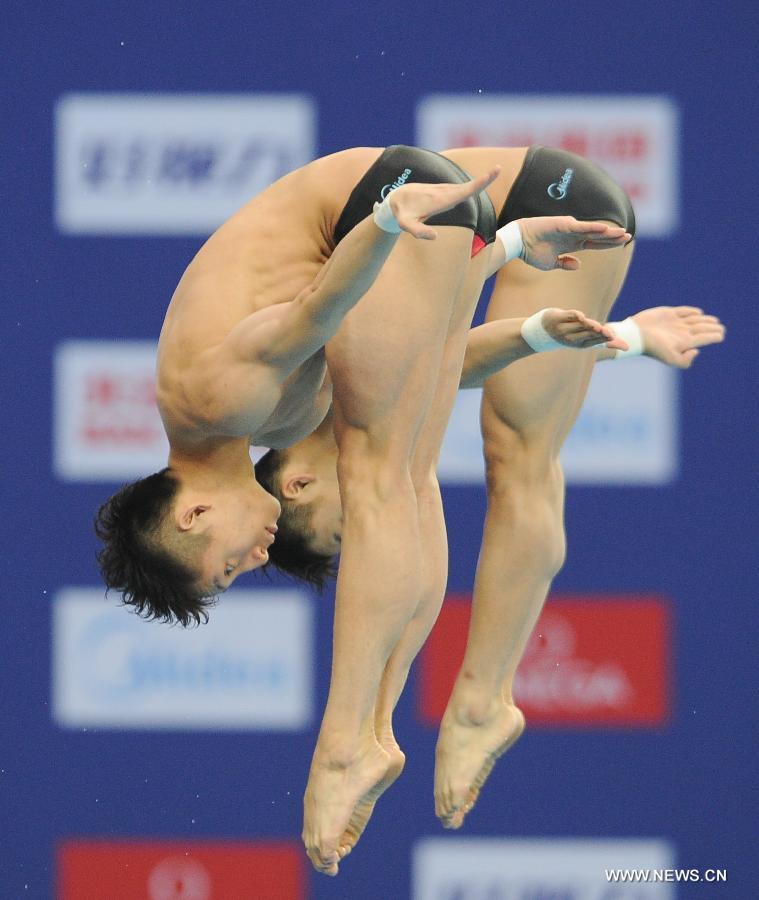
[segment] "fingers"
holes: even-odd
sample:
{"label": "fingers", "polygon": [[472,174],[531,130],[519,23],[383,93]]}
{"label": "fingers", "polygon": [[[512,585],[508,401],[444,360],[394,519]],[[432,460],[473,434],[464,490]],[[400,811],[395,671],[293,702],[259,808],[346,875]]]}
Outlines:
{"label": "fingers", "polygon": [[694,324],[690,324],[688,329],[692,335],[705,333],[720,334],[724,335],[725,329],[721,324],[704,322],[699,322]]}
{"label": "fingers", "polygon": [[591,318],[579,310],[572,310],[571,313],[574,317],[577,323],[578,330],[586,330],[598,333],[611,340],[615,335],[613,330],[610,326],[601,323]]}
{"label": "fingers", "polygon": [[703,310],[699,308],[687,306],[674,307],[676,308],[674,310],[677,316],[682,317],[687,317],[693,315],[703,315]]}
{"label": "fingers", "polygon": [[609,349],[613,349],[617,350],[626,351],[630,349],[629,344],[621,338],[615,336],[613,339],[606,341],[605,346]]}
{"label": "fingers", "polygon": [[604,344],[611,349],[627,350],[630,346],[623,340],[615,336],[613,329],[608,326],[588,317],[581,310],[570,310],[550,309],[544,316],[544,326],[551,336],[569,348],[580,349],[585,349]]}
{"label": "fingers", "polygon": [[716,316],[693,313],[683,317],[686,325],[701,324],[722,325],[721,321]]}
{"label": "fingers", "polygon": [[597,240],[601,239],[613,242],[630,240],[631,236],[623,227],[610,225],[604,222],[592,221],[593,222],[579,221],[573,217],[566,217],[566,230],[571,233],[577,235],[587,235],[590,239]]}
{"label": "fingers", "polygon": [[469,190],[467,196],[479,193],[485,189],[497,179],[501,171],[501,167],[497,164],[487,173],[477,178],[465,185]]}
{"label": "fingers", "polygon": [[575,256],[567,254],[558,255],[554,268],[570,271],[576,271],[581,267],[581,263]]}
{"label": "fingers", "polygon": [[629,344],[621,338],[615,336],[611,333],[606,334],[592,330],[578,334],[572,345],[583,349],[595,346],[603,345],[610,349],[629,350]]}
{"label": "fingers", "polygon": [[689,368],[699,353],[700,351],[696,349],[690,349],[681,354],[679,359],[676,364],[679,368]]}
{"label": "fingers", "polygon": [[470,181],[459,184],[442,184],[437,186],[443,189],[441,196],[445,200],[438,204],[438,211],[441,212],[456,206],[468,198],[479,193],[489,186],[499,175],[501,170],[501,166],[495,166],[488,173]]}
{"label": "fingers", "polygon": [[389,201],[398,226],[404,231],[418,239],[435,240],[438,232],[423,223],[425,219],[455,207],[471,196],[484,190],[500,173],[500,166],[496,166],[486,174],[476,179],[459,184],[442,183],[429,185],[412,183],[399,187],[389,195],[393,200]]}
{"label": "fingers", "polygon": [[690,348],[701,347],[724,341],[724,330],[720,331],[707,332],[693,336],[688,342]]}
{"label": "fingers", "polygon": [[401,214],[396,214],[396,219],[400,228],[414,237],[418,239],[427,240],[435,240],[437,237],[437,232],[431,227],[418,220],[413,219]]}
{"label": "fingers", "polygon": [[576,236],[585,236],[585,241],[581,249],[606,249],[624,245],[631,240],[631,235],[619,226],[611,226],[603,222],[579,222],[575,221],[569,230]]}
{"label": "fingers", "polygon": [[614,337],[614,333],[606,326],[602,326],[598,323],[591,322],[575,321],[568,321],[562,324],[561,333],[566,336],[573,335],[581,335],[591,333],[598,333],[607,338],[605,339],[610,339]]}
{"label": "fingers", "polygon": [[622,236],[613,238],[601,237],[592,237],[588,238],[583,242],[582,249],[596,250],[607,249],[624,246],[629,241],[629,235],[625,233]]}

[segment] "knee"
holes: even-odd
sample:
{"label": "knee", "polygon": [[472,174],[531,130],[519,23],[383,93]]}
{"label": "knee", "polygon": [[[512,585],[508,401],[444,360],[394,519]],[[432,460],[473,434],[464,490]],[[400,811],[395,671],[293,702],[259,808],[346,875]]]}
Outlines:
{"label": "knee", "polygon": [[563,496],[563,478],[557,452],[549,438],[539,433],[533,434],[508,428],[503,428],[496,432],[484,434],[483,446],[488,494],[491,498],[517,491],[528,491],[558,500]]}
{"label": "knee", "polygon": [[364,504],[396,502],[402,498],[414,498],[414,489],[407,460],[402,454],[395,453],[392,447],[379,445],[364,435],[354,434],[349,439],[339,442],[337,473],[343,504],[351,504],[357,497]]}
{"label": "knee", "polygon": [[510,522],[519,532],[519,536],[530,543],[544,570],[552,577],[562,568],[566,555],[566,540],[563,519],[564,479],[558,458],[523,440],[516,440],[506,447],[502,442],[495,446],[485,443],[486,478],[488,501],[488,515]]}

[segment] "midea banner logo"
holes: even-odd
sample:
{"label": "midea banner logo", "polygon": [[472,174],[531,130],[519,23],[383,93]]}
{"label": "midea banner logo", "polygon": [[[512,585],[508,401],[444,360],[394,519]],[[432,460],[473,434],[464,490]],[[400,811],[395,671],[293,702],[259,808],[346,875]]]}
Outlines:
{"label": "midea banner logo", "polygon": [[286,590],[231,591],[211,610],[208,624],[186,630],[143,620],[105,597],[99,588],[66,588],[55,597],[53,624],[52,706],[55,720],[64,727],[177,729],[302,730],[312,719],[312,611],[309,598],[299,591]]}

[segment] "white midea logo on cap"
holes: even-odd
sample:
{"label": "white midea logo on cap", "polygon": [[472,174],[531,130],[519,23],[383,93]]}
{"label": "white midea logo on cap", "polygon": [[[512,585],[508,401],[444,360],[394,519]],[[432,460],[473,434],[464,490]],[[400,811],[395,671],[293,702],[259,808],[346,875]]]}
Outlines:
{"label": "white midea logo on cap", "polygon": [[574,174],[574,169],[567,168],[560,180],[549,185],[547,191],[550,198],[557,200],[561,200],[566,197],[570,183]]}

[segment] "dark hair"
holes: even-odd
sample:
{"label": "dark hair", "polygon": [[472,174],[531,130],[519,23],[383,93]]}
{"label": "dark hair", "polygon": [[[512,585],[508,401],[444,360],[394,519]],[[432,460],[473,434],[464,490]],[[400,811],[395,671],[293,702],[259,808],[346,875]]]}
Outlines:
{"label": "dark hair", "polygon": [[123,604],[132,606],[137,614],[148,620],[175,621],[184,626],[208,620],[206,608],[212,605],[214,598],[204,597],[198,586],[198,573],[192,564],[193,559],[206,543],[208,538],[195,535],[180,534],[171,528],[170,514],[179,483],[169,468],[124,486],[100,507],[95,520],[95,532],[105,545],[96,556],[108,590],[116,590],[122,594]]}
{"label": "dark hair", "polygon": [[304,582],[321,592],[329,579],[336,577],[337,569],[335,556],[317,553],[308,545],[313,536],[311,521],[314,504],[297,504],[283,497],[279,485],[279,476],[286,459],[286,451],[270,450],[255,464],[256,479],[262,487],[279,500],[282,510],[278,523],[278,529],[275,541],[269,549],[269,564],[273,564],[277,569],[294,579]]}

